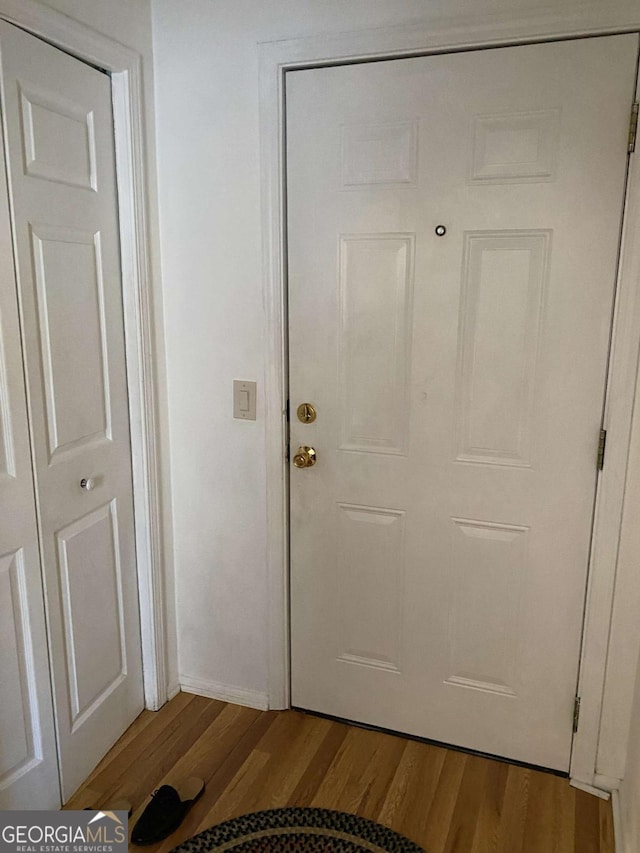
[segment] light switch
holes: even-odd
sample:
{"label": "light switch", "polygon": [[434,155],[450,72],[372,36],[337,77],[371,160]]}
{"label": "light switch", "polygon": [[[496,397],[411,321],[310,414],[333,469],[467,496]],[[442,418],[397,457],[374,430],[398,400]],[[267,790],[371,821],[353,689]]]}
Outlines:
{"label": "light switch", "polygon": [[256,420],[256,382],[237,380],[233,380],[233,417],[246,420]]}

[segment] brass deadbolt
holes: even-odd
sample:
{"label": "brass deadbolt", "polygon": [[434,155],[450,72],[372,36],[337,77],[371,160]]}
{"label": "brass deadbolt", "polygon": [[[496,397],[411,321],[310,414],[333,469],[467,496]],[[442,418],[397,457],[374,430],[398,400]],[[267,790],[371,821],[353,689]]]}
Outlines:
{"label": "brass deadbolt", "polygon": [[297,416],[300,422],[307,424],[313,423],[316,420],[317,414],[315,407],[309,403],[301,403],[297,409]]}

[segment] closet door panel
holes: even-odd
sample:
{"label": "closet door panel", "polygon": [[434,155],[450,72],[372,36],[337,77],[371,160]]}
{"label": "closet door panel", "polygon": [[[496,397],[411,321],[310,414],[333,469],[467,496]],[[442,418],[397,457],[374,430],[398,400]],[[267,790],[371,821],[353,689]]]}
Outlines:
{"label": "closet door panel", "polygon": [[18,314],[3,151],[0,144],[0,686],[0,809],[59,808],[60,798],[43,600],[44,594],[40,564],[21,347],[21,335]]}
{"label": "closet door panel", "polygon": [[0,20],[2,95],[19,298],[25,345],[25,366],[49,633],[56,730],[63,800],[68,799],[143,708],[142,667],[135,545],[128,394],[126,370],[111,83],[107,75]]}

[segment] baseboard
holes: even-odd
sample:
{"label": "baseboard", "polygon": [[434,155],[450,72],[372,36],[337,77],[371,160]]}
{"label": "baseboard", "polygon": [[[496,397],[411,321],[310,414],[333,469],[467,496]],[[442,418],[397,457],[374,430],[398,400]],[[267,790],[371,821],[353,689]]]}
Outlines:
{"label": "baseboard", "polygon": [[213,681],[181,675],[180,680],[181,691],[260,710],[269,710],[269,698],[267,693],[248,689]]}
{"label": "baseboard", "polygon": [[167,701],[169,701],[177,695],[181,690],[181,685],[179,681],[174,681],[169,684],[167,688]]}
{"label": "baseboard", "polygon": [[577,789],[593,795],[604,800],[609,800],[611,792],[577,780],[572,778],[570,781],[571,786]]}
{"label": "baseboard", "polygon": [[619,790],[613,790],[611,797],[613,818],[614,840],[614,847],[615,853],[627,853],[626,841],[623,837],[622,818],[620,800],[620,794]]}

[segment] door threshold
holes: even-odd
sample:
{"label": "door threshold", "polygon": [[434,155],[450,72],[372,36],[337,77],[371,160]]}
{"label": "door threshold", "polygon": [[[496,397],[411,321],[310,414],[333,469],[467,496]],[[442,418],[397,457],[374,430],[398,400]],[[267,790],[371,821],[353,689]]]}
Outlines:
{"label": "door threshold", "polygon": [[489,753],[406,733],[374,725],[347,719],[316,711],[295,706],[291,706],[292,710],[304,713],[313,716],[363,729],[382,733],[450,750],[480,757],[512,765],[545,773],[563,778],[569,778],[569,772],[562,771]]}

